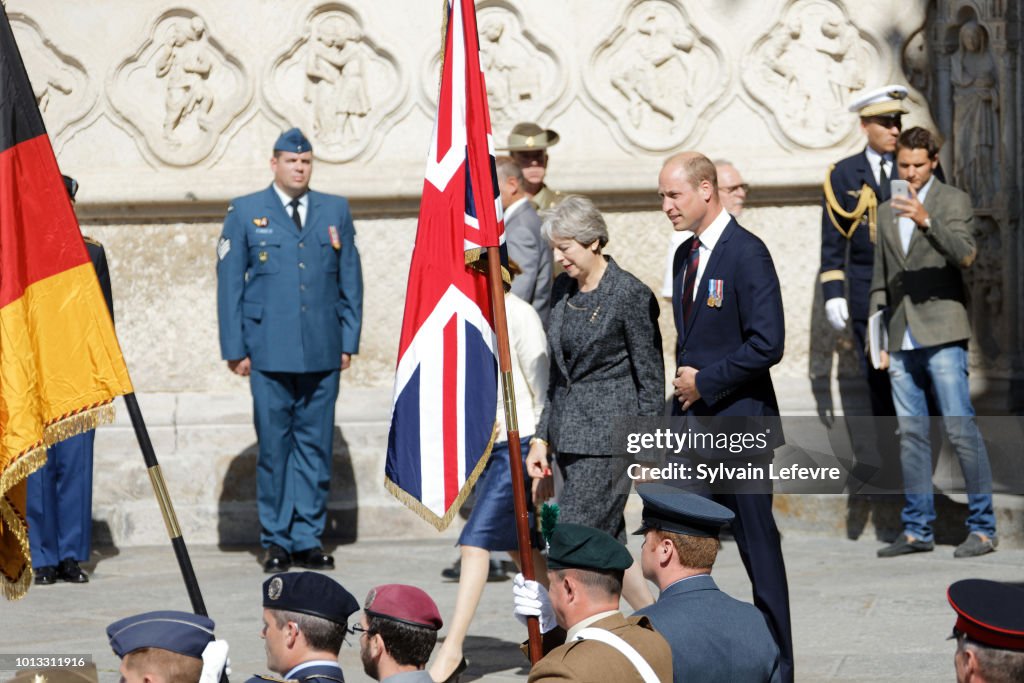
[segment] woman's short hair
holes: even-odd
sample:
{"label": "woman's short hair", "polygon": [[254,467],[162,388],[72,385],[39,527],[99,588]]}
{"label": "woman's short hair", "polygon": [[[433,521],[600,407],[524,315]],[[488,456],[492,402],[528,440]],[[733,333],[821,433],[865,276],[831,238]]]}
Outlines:
{"label": "woman's short hair", "polygon": [[579,195],[567,195],[559,203],[542,213],[544,221],[541,228],[543,235],[550,243],[558,239],[572,239],[587,246],[597,240],[602,248],[608,243],[609,238],[607,226],[601,213],[589,198]]}

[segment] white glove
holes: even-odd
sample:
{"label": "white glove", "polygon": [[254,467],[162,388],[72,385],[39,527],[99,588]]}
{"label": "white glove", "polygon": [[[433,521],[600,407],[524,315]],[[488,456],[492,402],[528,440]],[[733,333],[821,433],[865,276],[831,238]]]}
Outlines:
{"label": "white glove", "polygon": [[513,580],[514,608],[514,616],[525,626],[529,615],[539,617],[540,632],[546,633],[556,627],[557,623],[547,590],[535,580],[525,580],[522,574],[518,573]]}
{"label": "white glove", "polygon": [[203,667],[200,676],[199,683],[219,683],[222,672],[230,675],[230,664],[228,658],[229,644],[224,640],[214,640],[207,644],[202,654]]}
{"label": "white glove", "polygon": [[841,297],[836,297],[827,300],[825,303],[826,316],[829,323],[835,330],[840,331],[844,329],[849,316],[848,307],[846,299]]}

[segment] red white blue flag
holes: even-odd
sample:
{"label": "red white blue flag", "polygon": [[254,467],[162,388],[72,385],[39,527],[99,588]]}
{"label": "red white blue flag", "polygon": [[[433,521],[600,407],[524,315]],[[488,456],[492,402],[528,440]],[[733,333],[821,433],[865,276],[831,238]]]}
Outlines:
{"label": "red white blue flag", "polygon": [[497,360],[491,297],[486,276],[472,265],[487,247],[504,245],[502,212],[495,174],[493,142],[483,74],[480,65],[474,0],[450,0],[436,121],[426,167],[416,241],[412,257],[396,375],[384,484],[397,498],[441,530],[448,526],[485,464],[494,441],[497,404]]}

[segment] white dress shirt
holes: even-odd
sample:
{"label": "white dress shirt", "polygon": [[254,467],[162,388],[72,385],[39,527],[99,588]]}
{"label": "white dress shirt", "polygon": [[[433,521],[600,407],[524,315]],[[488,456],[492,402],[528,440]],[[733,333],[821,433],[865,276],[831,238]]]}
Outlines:
{"label": "white dress shirt", "polygon": [[[308,210],[308,191],[298,198],[299,202],[298,210],[302,226],[306,227],[306,218]],[[273,187],[278,196],[285,208],[285,211],[291,218],[292,214],[292,209],[290,205],[293,200],[293,198],[284,193],[274,182]]]}

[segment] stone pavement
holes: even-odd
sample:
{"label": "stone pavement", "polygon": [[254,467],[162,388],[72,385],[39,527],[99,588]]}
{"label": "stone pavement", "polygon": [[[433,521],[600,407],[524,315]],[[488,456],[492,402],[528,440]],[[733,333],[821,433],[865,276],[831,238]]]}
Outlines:
{"label": "stone pavement", "polygon": [[[1011,581],[1024,581],[1024,549],[1006,549],[974,560],[953,560],[951,545],[941,545],[932,553],[885,560],[874,557],[880,543],[866,537],[858,541],[783,529],[792,603],[798,681],[952,680],[953,643],[945,640],[955,620],[944,595],[948,585],[959,578],[977,577]],[[84,586],[65,584],[32,588],[24,600],[0,604],[3,641],[0,651],[7,653],[93,655],[103,682],[117,681],[117,661],[106,644],[104,626],[125,615],[155,609],[190,609],[171,548],[167,546],[105,549],[97,553],[92,582]],[[214,546],[197,546],[190,549],[209,612],[216,621],[218,634],[230,641],[235,682],[264,669],[263,642],[259,639],[261,570],[254,549],[219,549]],[[366,542],[334,548],[340,567],[333,573],[361,602],[368,590],[379,583],[404,582],[419,585],[435,596],[446,619],[453,606],[457,585],[440,581],[439,572],[457,556],[448,540]],[[467,642],[468,674],[462,680],[524,681],[527,668],[516,646],[525,632],[511,615],[510,582],[489,584]],[[734,543],[726,541],[714,574],[720,586],[737,597],[750,600],[749,585]],[[340,658],[349,683],[369,680],[360,669],[357,638],[349,637],[353,647],[344,647]],[[637,553],[640,538],[631,536],[630,549]]]}

